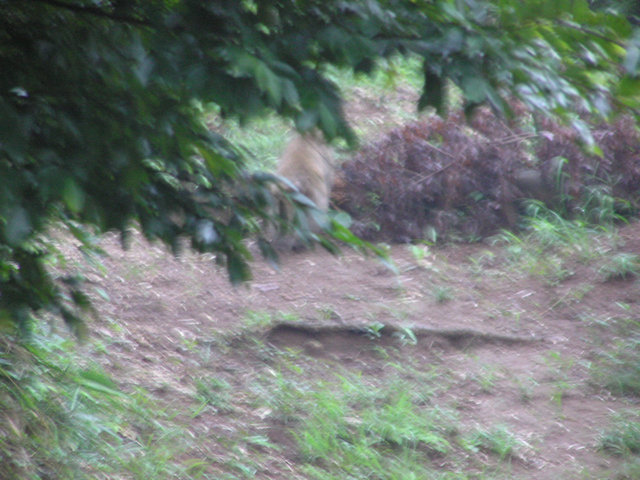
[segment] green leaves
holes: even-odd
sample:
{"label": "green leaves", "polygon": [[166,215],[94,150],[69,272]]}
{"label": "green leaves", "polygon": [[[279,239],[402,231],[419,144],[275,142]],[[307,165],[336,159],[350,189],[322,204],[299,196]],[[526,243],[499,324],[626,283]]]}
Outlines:
{"label": "green leaves", "polygon": [[[180,0],[170,2],[134,0],[124,7],[118,2],[0,2],[0,259],[0,309],[23,323],[25,308],[48,309],[74,319],[80,303],[63,301],[65,289],[46,275],[45,255],[32,249],[35,240],[52,221],[92,225],[99,231],[114,229],[124,232],[134,222],[148,239],[160,239],[176,250],[181,236],[188,236],[196,249],[216,252],[235,282],[249,277],[249,256],[242,239],[255,234],[262,219],[269,219],[269,181],[245,175],[242,151],[207,129],[199,105],[215,105],[221,117],[233,116],[245,121],[270,109],[294,122],[299,130],[321,129],[329,139],[340,136],[355,144],[355,138],[344,117],[340,88],[325,76],[325,66],[331,64],[371,73],[378,59],[400,54],[415,54],[423,58],[424,86],[417,107],[432,107],[444,114],[448,81],[459,86],[468,112],[483,102],[508,115],[507,99],[514,95],[534,109],[572,121],[573,106],[579,104],[592,114],[609,114],[612,93],[620,106],[639,108],[640,37],[624,16],[590,9],[587,0],[538,1],[436,0],[430,2],[331,0],[241,2]],[[371,248],[351,235],[343,224],[336,224],[327,234],[359,248]],[[579,121],[573,123],[587,145],[597,152],[588,130]],[[323,246],[333,248],[325,236]]]}
{"label": "green leaves", "polygon": [[71,178],[67,177],[64,181],[64,184],[62,192],[62,196],[64,203],[69,210],[75,214],[80,213],[84,205],[85,193],[81,187]]}

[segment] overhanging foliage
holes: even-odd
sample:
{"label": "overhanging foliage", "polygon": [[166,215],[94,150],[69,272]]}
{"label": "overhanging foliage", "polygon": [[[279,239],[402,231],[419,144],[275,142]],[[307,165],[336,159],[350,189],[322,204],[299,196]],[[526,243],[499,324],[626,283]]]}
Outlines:
{"label": "overhanging foliage", "polygon": [[[424,0],[335,1],[331,0],[142,0],[126,2],[115,0],[1,0],[0,11],[0,322],[25,327],[33,311],[50,310],[79,326],[77,309],[89,306],[73,278],[60,283],[44,268],[50,248],[45,232],[51,224],[62,221],[84,243],[86,225],[99,231],[118,230],[124,235],[134,221],[149,240],[159,239],[176,249],[180,238],[186,235],[195,249],[217,253],[235,282],[249,277],[249,254],[242,239],[259,233],[261,221],[269,216],[268,175],[248,176],[238,149],[205,128],[198,105],[200,101],[216,105],[221,115],[247,120],[269,109],[293,120],[299,130],[319,127],[330,138],[340,135],[353,143],[353,135],[344,119],[338,87],[322,75],[328,63],[369,73],[380,57],[413,53],[424,58],[424,91],[418,106],[445,109],[445,82],[452,79],[462,90],[468,111],[485,102],[504,115],[510,115],[507,98],[514,95],[541,112],[568,117],[589,147],[598,152],[583,121],[571,115],[575,105],[593,114],[607,114],[620,106],[638,108],[640,36],[622,14],[592,10],[585,0],[536,1]],[[337,224],[333,230],[339,239],[358,242]],[[274,254],[266,240],[259,239],[264,255]]]}

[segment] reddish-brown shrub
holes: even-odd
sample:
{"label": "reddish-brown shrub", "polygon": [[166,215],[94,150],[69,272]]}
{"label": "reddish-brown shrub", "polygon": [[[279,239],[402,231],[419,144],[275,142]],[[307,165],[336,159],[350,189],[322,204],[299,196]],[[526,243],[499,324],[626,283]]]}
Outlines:
{"label": "reddish-brown shrub", "polygon": [[[403,242],[430,237],[428,229],[434,229],[439,237],[475,239],[494,233],[499,228],[517,226],[519,201],[525,197],[513,177],[524,171],[537,170],[546,185],[555,182],[557,166],[562,163],[565,181],[553,186],[558,194],[555,199],[564,199],[563,207],[570,212],[590,185],[606,186],[608,194],[628,200],[635,206],[638,202],[640,182],[640,147],[635,123],[629,117],[622,117],[614,123],[593,126],[593,134],[604,153],[602,158],[586,154],[580,146],[575,130],[548,119],[533,119],[522,107],[515,105],[516,117],[522,124],[535,125],[526,129],[506,123],[487,109],[480,109],[469,123],[458,113],[445,119],[435,116],[390,131],[379,140],[367,145],[350,160],[342,165],[333,194],[334,205],[350,213],[354,220],[353,231],[367,239]],[[546,195],[528,193],[541,200],[552,201]]]}

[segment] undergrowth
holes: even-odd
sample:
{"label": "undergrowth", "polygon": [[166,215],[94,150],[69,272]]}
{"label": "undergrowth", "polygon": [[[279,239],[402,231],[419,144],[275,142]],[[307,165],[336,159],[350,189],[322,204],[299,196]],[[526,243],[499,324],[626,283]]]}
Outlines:
{"label": "undergrowth", "polygon": [[623,331],[621,336],[614,340],[613,345],[607,345],[606,349],[599,353],[597,360],[592,367],[592,375],[596,383],[616,395],[640,397],[640,323],[636,320],[635,327]]}
{"label": "undergrowth", "polygon": [[0,480],[31,479],[105,479],[120,478],[141,479],[197,478],[190,475],[187,468],[175,462],[174,458],[187,448],[183,431],[168,421],[169,415],[141,388],[130,394],[124,394],[101,368],[78,353],[76,341],[51,332],[34,334],[27,342],[4,335],[0,349],[0,466]]}
{"label": "undergrowth", "polygon": [[627,411],[613,415],[610,427],[601,433],[598,443],[598,447],[603,451],[616,457],[616,461],[621,463],[615,478],[619,480],[632,480],[640,478],[640,422],[637,416],[640,412]]}
{"label": "undergrowth", "polygon": [[[141,479],[255,478],[276,462],[271,453],[286,454],[285,469],[301,478],[336,479],[469,479],[501,478],[485,465],[509,464],[530,447],[505,426],[482,426],[463,432],[455,408],[437,403],[449,381],[441,372],[413,372],[407,359],[397,366],[386,352],[383,369],[396,369],[388,376],[340,370],[329,376],[326,364],[315,371],[293,351],[274,353],[250,335],[279,321],[297,322],[297,315],[247,312],[236,331],[217,337],[214,347],[225,355],[242,348],[256,350],[261,363],[247,384],[201,371],[193,377],[193,405],[168,407],[141,387],[125,393],[86,352],[92,350],[52,331],[36,333],[26,342],[4,334],[0,340],[0,479]],[[458,116],[413,123],[393,131],[346,163],[343,172],[350,190],[338,185],[337,199],[361,224],[362,232],[378,238],[401,240],[448,238],[440,233],[458,229],[450,238],[477,239],[503,225],[522,228],[518,234],[507,230],[493,238],[503,246],[508,269],[543,277],[547,285],[557,286],[572,276],[577,267],[590,269],[597,281],[632,281],[640,275],[639,256],[622,250],[615,227],[635,210],[637,198],[626,199],[640,182],[635,127],[622,118],[617,126],[599,126],[605,155],[595,177],[591,168],[593,159],[568,144],[572,134],[558,125],[544,124],[540,128],[553,134],[534,137],[525,127],[513,132],[485,112],[470,130]],[[588,365],[594,387],[637,399],[640,395],[640,323],[631,314],[624,326],[604,326],[611,337]],[[287,126],[268,118],[254,122],[250,131],[230,123],[220,123],[212,114],[211,125],[250,149],[251,168],[272,168],[284,143]],[[627,464],[621,478],[640,478],[638,417],[617,417],[610,430],[602,434],[599,445],[606,454],[624,457]],[[531,167],[549,179],[550,159],[566,156],[568,170],[560,175],[559,200],[528,202],[510,183],[514,169]],[[231,428],[227,439],[198,437],[180,416],[185,414],[195,421],[209,414],[225,428],[245,414],[261,428],[249,422]],[[376,90],[409,72],[392,64],[365,87]],[[465,296],[446,285],[431,289],[437,308]],[[569,383],[564,365],[558,372],[553,398],[560,406]],[[485,395],[491,395],[498,387],[491,371],[475,378]],[[481,277],[499,254],[489,252],[474,262],[474,274]],[[356,92],[360,81],[338,71],[330,73],[346,88]],[[534,379],[529,379],[519,387],[523,401],[532,402]],[[431,266],[426,249],[411,249],[417,265]],[[285,439],[277,444],[266,434],[279,428]],[[524,215],[524,222],[507,218],[509,207]],[[416,337],[407,329],[402,343],[415,346]],[[505,154],[516,142],[527,147],[511,156]],[[213,477],[207,466],[216,463],[225,472]],[[225,452],[216,456],[205,450],[212,444]],[[368,327],[372,339],[380,334],[376,323]],[[202,345],[195,341],[188,347],[194,351]]]}
{"label": "undergrowth", "polygon": [[579,147],[575,131],[551,120],[538,118],[516,103],[514,121],[507,123],[486,109],[478,109],[470,124],[461,111],[454,112],[446,118],[431,116],[394,129],[363,148],[342,166],[333,195],[335,203],[354,217],[354,230],[366,239],[407,242],[434,237],[445,240],[477,241],[503,228],[517,229],[520,225],[525,199],[539,200],[566,218],[582,217],[590,223],[605,223],[634,215],[640,203],[637,186],[640,182],[640,150],[636,126],[632,119],[623,117],[611,124],[591,124],[602,151],[602,157],[590,155]]}
{"label": "undergrowth", "polygon": [[[522,445],[502,427],[483,432],[481,438],[472,434],[462,436],[458,429],[459,422],[455,410],[437,405],[435,399],[446,383],[436,371],[419,373],[405,380],[366,376],[342,371],[329,378],[316,380],[301,365],[284,363],[267,384],[265,377],[253,387],[258,398],[266,399],[272,421],[285,426],[294,449],[290,454],[297,460],[297,468],[304,478],[331,479],[349,478],[353,480],[372,478],[388,479],[453,478],[461,480],[479,478],[464,472],[474,463],[473,455],[481,449],[494,456],[495,463],[509,460]],[[398,372],[412,371],[404,364],[396,367]]]}
{"label": "undergrowth", "polygon": [[622,246],[619,241],[614,217],[609,217],[606,223],[595,224],[588,220],[588,215],[568,219],[538,201],[529,201],[526,209],[527,215],[524,219],[524,231],[521,235],[505,230],[491,238],[491,243],[504,245],[506,257],[513,268],[520,269],[526,273],[542,277],[549,285],[557,285],[575,274],[575,269],[581,265],[594,270],[594,276],[600,276],[603,280],[636,275],[639,267],[637,256],[618,251]]}

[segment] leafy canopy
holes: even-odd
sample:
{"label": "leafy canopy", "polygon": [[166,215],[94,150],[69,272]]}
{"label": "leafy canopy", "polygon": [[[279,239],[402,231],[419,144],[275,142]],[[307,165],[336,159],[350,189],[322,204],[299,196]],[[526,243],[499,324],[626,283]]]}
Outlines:
{"label": "leafy canopy", "polygon": [[[134,222],[149,240],[159,239],[177,250],[180,238],[187,237],[196,250],[215,252],[234,282],[247,279],[250,255],[242,239],[256,235],[264,255],[274,255],[260,231],[261,221],[269,218],[271,175],[248,175],[239,149],[206,127],[199,105],[215,105],[222,116],[247,120],[268,110],[292,120],[300,131],[319,127],[329,139],[338,136],[355,141],[344,116],[338,87],[322,75],[328,63],[368,74],[380,58],[400,54],[414,54],[423,58],[424,89],[418,106],[444,110],[447,80],[459,85],[469,111],[483,102],[509,116],[508,98],[515,96],[544,113],[566,117],[579,129],[588,145],[592,141],[587,128],[573,112],[576,106],[593,114],[608,114],[620,107],[636,109],[638,105],[640,36],[624,16],[603,7],[594,11],[586,0],[234,0],[0,0],[0,323],[27,327],[33,312],[47,310],[78,326],[78,310],[89,306],[75,278],[55,278],[46,266],[53,247],[47,235],[51,226],[63,224],[85,245],[90,241],[87,226],[99,232],[117,230],[124,236]],[[363,246],[345,227],[334,221],[331,232],[335,238]],[[302,233],[332,249],[327,237],[316,237],[302,228]]]}

